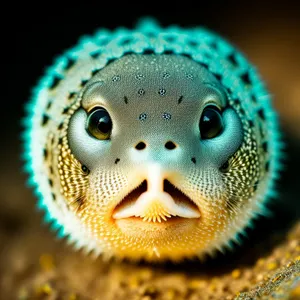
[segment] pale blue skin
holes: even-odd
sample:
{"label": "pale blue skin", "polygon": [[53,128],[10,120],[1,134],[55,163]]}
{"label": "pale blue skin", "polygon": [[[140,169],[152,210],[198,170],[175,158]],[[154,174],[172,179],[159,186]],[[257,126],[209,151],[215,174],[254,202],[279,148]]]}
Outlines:
{"label": "pale blue skin", "polygon": [[[28,115],[24,123],[26,127],[24,134],[26,170],[30,175],[30,183],[34,188],[39,200],[39,205],[46,213],[45,219],[58,231],[59,236],[66,236],[79,247],[94,251],[98,254],[105,252],[105,246],[99,244],[87,230],[83,228],[78,218],[68,211],[63,196],[59,194],[59,186],[53,188],[49,186],[46,166],[43,162],[44,148],[50,131],[59,138],[57,128],[62,122],[66,122],[66,114],[70,119],[67,138],[72,152],[76,158],[90,169],[92,175],[100,168],[111,169],[115,158],[122,157],[122,168],[130,170],[135,166],[145,165],[154,158],[158,158],[164,170],[175,169],[184,178],[191,180],[187,168],[195,167],[191,161],[191,157],[197,156],[197,167],[199,171],[212,170],[217,173],[221,165],[241,147],[245,136],[245,129],[249,121],[253,122],[257,133],[260,125],[264,128],[268,143],[269,172],[263,178],[253,200],[256,204],[241,212],[235,219],[237,224],[221,238],[195,254],[201,255],[230,245],[231,241],[238,239],[238,234],[243,232],[245,227],[251,225],[251,221],[255,216],[266,213],[265,202],[276,194],[274,184],[281,167],[282,147],[278,125],[277,116],[272,107],[269,96],[256,71],[236,49],[215,34],[203,29],[181,29],[177,27],[161,28],[153,22],[144,21],[134,31],[119,29],[114,32],[104,30],[97,32],[95,36],[83,38],[78,45],[57,59],[56,63],[49,69],[36,88],[32,100],[27,107]],[[140,80],[122,81],[118,82],[119,89],[114,88],[116,81],[107,83],[107,78],[117,76],[118,64],[113,63],[103,70],[109,60],[116,60],[129,52],[133,54],[122,58],[123,62],[137,54],[147,53],[150,49],[154,56],[172,51],[171,58],[165,59],[161,56],[163,66],[169,66],[169,73],[176,76],[168,80],[163,88],[167,91],[165,96],[159,95],[160,84],[153,84],[160,75],[139,61],[140,74],[153,78],[143,88],[145,92],[141,106],[137,93],[141,88]],[[112,133],[112,143],[91,138],[86,129],[87,111],[90,107],[100,105],[102,101],[108,104],[116,131]],[[199,119],[209,97],[214,98],[214,103],[223,108],[224,132],[219,136],[210,140],[199,140]],[[172,55],[189,56],[180,58],[187,69],[181,73],[176,71],[176,60],[172,63]],[[163,147],[169,139],[180,146],[171,151]],[[147,144],[145,151],[136,151],[133,146],[144,140]],[[81,100],[80,104],[67,98],[70,92],[75,92]],[[198,74],[192,81],[189,77],[190,71],[194,66]],[[134,71],[121,69],[121,75],[127,77]],[[54,100],[50,111],[46,112],[50,97]],[[137,118],[144,112],[148,117],[142,122]],[[56,202],[50,197],[53,191],[58,194]],[[71,113],[63,113],[63,108],[71,107]],[[69,67],[71,59],[76,60],[75,67]],[[45,120],[45,111],[50,121],[46,120],[46,125],[41,126]],[[163,113],[171,114],[171,119],[164,118]],[[260,119],[259,112],[263,111],[264,119]],[[178,105],[178,99],[183,95],[184,99]],[[237,109],[234,99],[240,99]],[[240,107],[244,111],[243,115],[238,113]],[[128,100],[128,104],[124,104],[124,95]],[[179,125],[183,120],[186,122],[184,127]],[[120,143],[126,154],[119,149]],[[79,87],[82,81],[85,88]],[[257,143],[262,142],[258,136]],[[162,106],[161,99],[165,99]]]}
{"label": "pale blue skin", "polygon": [[[141,156],[137,159],[136,164],[147,162],[141,155],[154,158],[159,158],[167,163],[168,157],[173,156],[169,160],[169,164],[179,163],[177,155],[169,150],[163,147],[167,141],[174,141],[178,146],[173,152],[177,152],[183,159],[181,173],[191,163],[189,158],[197,154],[198,163],[203,169],[211,167],[218,168],[236,151],[243,141],[243,132],[242,125],[236,112],[230,108],[225,110],[223,114],[224,130],[218,138],[203,140],[199,140],[199,121],[204,108],[214,102],[221,107],[226,107],[227,101],[224,90],[213,76],[203,68],[192,62],[189,67],[189,59],[183,57],[179,60],[169,56],[162,56],[155,58],[160,60],[159,65],[165,65],[171,78],[160,81],[159,76],[163,77],[163,68],[155,72],[155,65],[151,66],[152,56],[144,56],[144,63],[140,60],[136,61],[132,56],[126,56],[116,64],[108,66],[105,71],[95,76],[84,94],[82,103],[83,109],[78,110],[73,116],[70,122],[69,135],[70,146],[74,154],[91,170],[98,164],[104,168],[110,166],[111,161],[103,159],[108,152],[110,157],[122,157],[122,168],[133,168],[130,157],[124,156],[124,152],[130,154],[129,150],[141,141],[145,141],[148,147],[143,154],[137,150],[134,156]],[[113,130],[111,138],[111,142],[98,140],[90,135],[86,129],[87,115],[84,110],[97,106],[106,106],[113,120]],[[191,71],[194,66],[195,79],[186,79],[186,71],[179,71],[173,66],[181,60],[185,69]],[[139,66],[138,73],[146,77],[144,81],[133,79],[138,62]],[[111,80],[120,70],[124,79],[116,83]],[[166,92],[163,96],[158,93],[162,84]],[[163,112],[169,112],[170,119],[163,119]],[[140,122],[139,116],[144,113],[148,117]],[[137,95],[142,86],[145,93],[143,96]],[[131,62],[130,67],[124,71],[124,64]],[[182,86],[176,87],[177,81],[182,82]],[[129,89],[127,86],[129,80],[133,80]],[[128,103],[124,103],[124,95],[126,95]],[[178,100],[182,95],[182,102],[178,105]],[[160,127],[160,132],[155,129]],[[158,81],[156,85],[152,82]]]}

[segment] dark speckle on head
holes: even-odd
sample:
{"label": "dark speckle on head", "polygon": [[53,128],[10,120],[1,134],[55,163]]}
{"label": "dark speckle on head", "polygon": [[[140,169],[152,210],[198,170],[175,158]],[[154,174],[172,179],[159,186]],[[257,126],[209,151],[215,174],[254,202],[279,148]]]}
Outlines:
{"label": "dark speckle on head", "polygon": [[48,156],[48,151],[45,147],[43,150],[43,155],[45,160],[47,160]]}
{"label": "dark speckle on head", "polygon": [[158,95],[164,96],[166,93],[166,89],[162,88],[160,89],[159,89],[158,93],[160,94]]}
{"label": "dark speckle on head", "polygon": [[170,77],[171,75],[167,72],[166,72],[164,73],[163,74],[163,79],[171,78]]}
{"label": "dark speckle on head", "polygon": [[245,73],[241,75],[241,78],[243,82],[247,85],[250,85],[251,83],[251,81],[250,76],[248,72],[245,72]]}
{"label": "dark speckle on head", "polygon": [[218,73],[214,74],[214,75],[217,79],[218,80],[221,82],[222,80],[222,75],[220,74],[216,74]]}
{"label": "dark speckle on head", "polygon": [[144,54],[148,55],[155,54],[155,53],[154,49],[148,48],[144,50],[143,53]]}
{"label": "dark speckle on head", "polygon": [[165,37],[166,41],[170,42],[168,43],[173,43],[175,41],[175,37],[172,35],[167,36]]}
{"label": "dark speckle on head", "polygon": [[167,120],[170,120],[171,118],[171,114],[166,112],[162,114],[162,117]]}
{"label": "dark speckle on head", "polygon": [[68,99],[71,100],[73,99],[76,94],[76,92],[70,92],[68,96]]}
{"label": "dark speckle on head", "polygon": [[76,61],[76,60],[72,58],[68,58],[67,61],[65,68],[65,70],[69,70],[70,69],[75,65]]}
{"label": "dark speckle on head", "polygon": [[121,76],[119,75],[115,75],[112,77],[112,81],[115,82],[120,81],[121,80]]}
{"label": "dark speckle on head", "polygon": [[163,53],[169,55],[175,54],[174,53],[174,51],[170,49],[166,50],[165,49]]}
{"label": "dark speckle on head", "polygon": [[45,114],[44,113],[42,120],[42,126],[44,126],[48,123],[49,119],[49,116]]}
{"label": "dark speckle on head", "polygon": [[188,42],[189,46],[194,47],[198,46],[198,45],[197,41],[193,40],[189,40]]}
{"label": "dark speckle on head", "polygon": [[90,56],[94,59],[96,59],[101,55],[102,51],[96,51],[91,53],[90,52]]}
{"label": "dark speckle on head", "polygon": [[80,86],[83,87],[85,86],[88,81],[89,80],[82,80]]}
{"label": "dark speckle on head", "polygon": [[49,100],[47,106],[46,105],[46,110],[49,110],[51,108],[52,104],[52,100]]}
{"label": "dark speckle on head", "polygon": [[236,99],[233,100],[234,105],[238,107],[240,106],[240,100],[236,98]]}
{"label": "dark speckle on head", "polygon": [[257,99],[256,99],[255,95],[251,95],[251,100],[255,105],[257,103]]}
{"label": "dark speckle on head", "polygon": [[52,83],[49,88],[51,89],[55,89],[59,84],[63,78],[62,77],[62,76],[57,75],[55,76],[54,77]]}
{"label": "dark speckle on head", "polygon": [[94,69],[93,71],[92,69],[91,76],[93,76],[100,70],[98,69]]}
{"label": "dark speckle on head", "polygon": [[142,121],[146,120],[147,118],[147,114],[145,113],[141,113],[139,116],[139,120]]}
{"label": "dark speckle on head", "polygon": [[217,49],[217,42],[216,41],[212,41],[210,45],[213,49]]}
{"label": "dark speckle on head", "polygon": [[263,120],[265,120],[265,115],[263,109],[259,109],[258,112],[259,117]]}
{"label": "dark speckle on head", "polygon": [[121,45],[123,45],[123,46],[131,43],[132,39],[130,38],[126,38],[121,41]]}
{"label": "dark speckle on head", "polygon": [[65,107],[62,112],[62,114],[67,114],[69,111],[70,107]]}
{"label": "dark speckle on head", "polygon": [[186,78],[191,79],[191,80],[194,79],[194,75],[189,73],[187,75],[186,73]]}
{"label": "dark speckle on head", "polygon": [[135,79],[140,80],[144,79],[146,77],[144,75],[139,73],[140,74],[136,74],[135,77]]}
{"label": "dark speckle on head", "polygon": [[143,89],[139,89],[138,91],[138,95],[141,96],[143,96],[145,94],[145,90]]}
{"label": "dark speckle on head", "polygon": [[109,38],[105,37],[100,38],[102,39],[97,40],[97,45],[102,46],[104,46],[109,43],[110,39],[109,41]]}
{"label": "dark speckle on head", "polygon": [[204,67],[204,68],[208,70],[209,69],[209,65],[206,63],[205,62],[201,62],[200,65]]}
{"label": "dark speckle on head", "polygon": [[262,143],[262,147],[264,152],[267,153],[268,151],[268,144],[266,141]]}
{"label": "dark speckle on head", "polygon": [[253,187],[254,191],[256,191],[258,187],[259,183],[259,180],[258,180],[254,183]]}
{"label": "dark speckle on head", "polygon": [[248,120],[249,127],[252,128],[254,127],[254,122],[252,120]]}
{"label": "dark speckle on head", "polygon": [[231,53],[227,58],[230,63],[235,67],[239,66],[238,65],[238,62],[234,53]]}
{"label": "dark speckle on head", "polygon": [[268,160],[265,165],[265,171],[268,172],[269,172],[270,164]]}

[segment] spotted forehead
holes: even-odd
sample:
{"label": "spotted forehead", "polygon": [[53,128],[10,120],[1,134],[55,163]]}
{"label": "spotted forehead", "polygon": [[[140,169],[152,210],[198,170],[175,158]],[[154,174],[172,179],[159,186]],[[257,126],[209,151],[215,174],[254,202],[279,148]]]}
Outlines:
{"label": "spotted forehead", "polygon": [[[97,73],[87,84],[86,90],[83,96],[82,106],[88,110],[97,105],[102,104],[106,106],[115,106],[127,104],[138,104],[140,107],[147,106],[151,103],[155,106],[160,107],[163,102],[166,106],[170,105],[179,104],[184,101],[198,101],[206,93],[210,90],[211,94],[215,88],[219,93],[221,89],[220,84],[212,74],[205,68],[196,62],[186,57],[178,55],[136,55],[134,54],[125,56],[113,62]],[[167,114],[163,117],[168,118]]]}

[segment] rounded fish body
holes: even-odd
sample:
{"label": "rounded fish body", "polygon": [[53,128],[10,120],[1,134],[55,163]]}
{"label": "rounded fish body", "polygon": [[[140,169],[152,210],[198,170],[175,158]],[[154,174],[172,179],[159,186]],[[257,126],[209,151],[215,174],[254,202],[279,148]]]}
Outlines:
{"label": "rounded fish body", "polygon": [[199,257],[231,245],[256,216],[265,214],[265,203],[274,193],[274,184],[280,170],[281,146],[277,117],[272,107],[270,97],[256,70],[239,51],[219,36],[202,28],[186,29],[176,27],[162,28],[150,21],[144,21],[135,30],[119,29],[112,31],[100,30],[94,36],[81,38],[79,44],[58,58],[34,90],[32,100],[27,106],[26,130],[24,134],[26,167],[39,200],[38,206],[46,212],[45,217],[60,236],[65,236],[78,248],[83,248],[98,255],[151,260],[179,260],[183,258]]}

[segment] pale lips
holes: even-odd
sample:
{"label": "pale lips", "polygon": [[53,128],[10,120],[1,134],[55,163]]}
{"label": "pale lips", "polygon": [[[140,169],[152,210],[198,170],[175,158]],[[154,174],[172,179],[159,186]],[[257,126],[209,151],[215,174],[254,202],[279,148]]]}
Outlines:
{"label": "pale lips", "polygon": [[156,222],[167,221],[167,218],[175,217],[188,218],[199,218],[200,214],[199,210],[195,209],[195,205],[190,201],[180,201],[176,200],[168,193],[163,190],[163,182],[164,180],[163,175],[159,167],[154,165],[149,168],[147,179],[147,191],[142,193],[135,201],[131,201],[119,206],[114,212],[112,217],[115,219],[124,219],[132,217],[140,217],[143,221]]}

